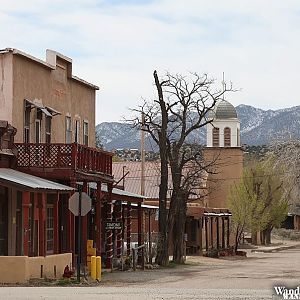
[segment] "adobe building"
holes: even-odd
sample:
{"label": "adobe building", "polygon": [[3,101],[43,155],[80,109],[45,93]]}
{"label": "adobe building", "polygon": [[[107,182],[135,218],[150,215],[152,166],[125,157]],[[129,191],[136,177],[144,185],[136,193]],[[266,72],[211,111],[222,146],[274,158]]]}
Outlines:
{"label": "adobe building", "polygon": [[207,125],[207,144],[204,153],[205,161],[212,164],[211,171],[207,178],[208,198],[206,205],[207,207],[218,208],[228,208],[227,201],[231,186],[242,178],[243,172],[243,151],[240,142],[240,122],[238,118],[237,113],[233,105],[225,100],[221,100],[216,106],[211,115],[213,122]]}
{"label": "adobe building", "polygon": [[[68,261],[74,265],[78,250],[76,235],[79,221],[68,208],[68,198],[80,186],[92,199],[92,209],[87,215],[82,217],[82,241],[85,246],[88,239],[92,239],[96,254],[101,256],[109,269],[116,252],[113,240],[116,233],[105,228],[105,223],[117,220],[113,214],[114,206],[122,200],[128,203],[126,215],[130,224],[131,201],[136,204],[138,220],[141,220],[141,203],[144,197],[113,189],[114,179],[112,173],[112,153],[95,148],[95,94],[98,87],[72,74],[72,59],[52,50],[47,50],[45,61],[32,56],[16,49],[8,48],[0,50],[0,118],[12,126],[5,128],[5,132],[13,130],[14,135],[13,151],[10,167],[0,156],[0,177],[9,172],[11,185],[18,185],[19,172],[29,174],[27,182],[34,177],[42,184],[46,185],[46,180],[51,180],[58,191],[62,184],[65,189],[48,197],[46,187],[44,192],[27,186],[20,193],[14,192],[12,200],[8,196],[7,187],[0,191],[0,213],[6,216],[0,224],[0,236],[9,236],[8,225],[11,219],[26,225],[18,241],[5,243],[0,241],[1,255],[35,256],[48,255],[52,257],[56,254],[69,253]],[[8,205],[18,209],[20,221],[16,215],[9,215]],[[82,246],[82,264],[86,264],[87,247]],[[123,232],[119,231],[117,235],[118,248],[117,254],[120,255],[121,236]],[[130,225],[127,229],[127,239],[130,245]],[[138,233],[141,237],[141,226],[138,226]],[[118,207],[118,220],[121,213]],[[18,229],[15,234],[18,238]],[[10,171],[3,169],[8,167]]]}
{"label": "adobe building", "polygon": [[46,60],[41,60],[17,49],[7,48],[0,51],[0,80],[1,84],[0,95],[0,120],[6,120],[18,130],[15,139],[15,143],[68,143],[75,142],[93,147],[95,146],[95,92],[100,88],[72,74],[72,59],[52,50],[46,50]]}

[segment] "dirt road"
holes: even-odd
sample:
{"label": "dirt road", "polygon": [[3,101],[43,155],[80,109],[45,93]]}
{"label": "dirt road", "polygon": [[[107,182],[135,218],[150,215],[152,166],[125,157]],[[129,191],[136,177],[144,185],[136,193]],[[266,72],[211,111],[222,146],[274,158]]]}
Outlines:
{"label": "dirt road", "polygon": [[131,272],[118,272],[105,274],[102,285],[94,287],[60,287],[26,288],[22,287],[14,288],[9,287],[0,289],[0,299],[28,299],[32,300],[41,299],[70,299],[74,300],[93,299],[128,299],[132,300],[137,299],[238,299],[282,299],[274,297],[274,285],[285,285],[291,287],[300,286],[300,247],[273,253],[251,253],[247,259],[239,260],[226,260],[197,257],[189,258],[189,266],[156,270]]}

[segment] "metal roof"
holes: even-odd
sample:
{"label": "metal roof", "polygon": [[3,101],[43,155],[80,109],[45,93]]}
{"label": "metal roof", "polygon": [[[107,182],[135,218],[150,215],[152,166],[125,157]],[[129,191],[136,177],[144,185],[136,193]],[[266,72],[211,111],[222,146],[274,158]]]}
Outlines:
{"label": "metal roof", "polygon": [[[142,199],[146,199],[148,197],[139,194],[133,193],[116,188],[113,188],[112,193],[112,194],[117,195],[131,197]],[[90,182],[89,185],[89,187],[93,189],[97,189],[97,184],[94,182]],[[101,190],[102,192],[106,192],[108,191],[107,186],[108,185],[102,184],[101,186]]]}
{"label": "metal roof", "polygon": [[235,108],[232,104],[225,100],[222,100],[217,104],[215,110],[214,108],[213,114],[215,119],[225,119],[238,118],[237,113]]}
{"label": "metal roof", "polygon": [[[124,183],[125,190],[135,194],[139,194],[141,190],[141,162],[128,162],[113,162],[112,167],[112,172],[114,176],[115,181],[120,180],[123,176],[124,171],[129,172],[127,176],[118,184]],[[160,171],[160,162],[151,162],[147,161],[145,164],[145,198],[152,199],[159,199],[159,189],[161,172]],[[171,195],[172,187],[172,178],[170,169],[169,168],[168,177],[168,191],[167,198],[169,199]],[[190,199],[198,199],[202,193],[203,187],[198,186],[200,187],[194,190],[195,194],[190,196]],[[207,175],[203,175],[203,184],[206,183]],[[185,171],[188,171],[188,168],[185,168]]]}
{"label": "metal roof", "polygon": [[0,181],[8,182],[12,184],[17,185],[31,189],[37,190],[60,191],[72,191],[75,190],[71,187],[64,185],[51,181],[38,177],[21,172],[12,169],[4,168],[0,168]]}

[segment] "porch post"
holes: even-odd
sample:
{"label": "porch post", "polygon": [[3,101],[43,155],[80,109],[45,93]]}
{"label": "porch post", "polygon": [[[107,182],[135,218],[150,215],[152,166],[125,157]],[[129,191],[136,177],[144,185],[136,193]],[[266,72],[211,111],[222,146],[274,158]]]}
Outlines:
{"label": "porch post", "polygon": [[212,250],[214,246],[213,240],[214,236],[213,235],[213,217],[210,217],[210,232],[211,242],[211,246]]}
{"label": "porch post", "polygon": [[126,221],[127,225],[126,227],[127,247],[127,256],[130,256],[131,252],[131,203],[129,202],[127,202],[127,216]]}
{"label": "porch post", "polygon": [[101,242],[102,229],[101,208],[102,210],[101,203],[101,183],[99,180],[97,183],[96,201],[96,205],[95,224],[95,229],[96,249],[97,255],[101,255],[101,250],[102,240]]}
{"label": "porch post", "polygon": [[54,201],[53,214],[54,238],[54,254],[58,254],[59,252],[59,198],[60,194],[58,192]]}
{"label": "porch post", "polygon": [[[142,244],[142,222],[143,224],[142,216],[143,212],[142,211],[141,203],[139,201],[138,206],[138,246],[139,248]],[[142,264],[142,258],[141,254],[143,250],[141,248],[138,252],[138,263]]]}
{"label": "porch post", "polygon": [[24,190],[22,199],[23,213],[23,254],[24,256],[28,256],[29,249],[28,245],[29,239],[29,216],[30,198],[30,192]]}
{"label": "porch post", "polygon": [[203,254],[202,247],[203,247],[202,242],[202,237],[203,223],[203,219],[201,216],[198,221],[200,225],[199,236],[199,255],[202,255]]}
{"label": "porch post", "polygon": [[[87,263],[87,227],[88,215],[86,215],[82,217],[82,252],[82,257],[84,265],[88,264]],[[83,192],[88,193],[88,191],[87,182],[83,182]]]}
{"label": "porch post", "polygon": [[[113,241],[112,239],[113,235],[112,230],[107,230],[106,233],[107,236],[106,241],[107,241],[106,248],[106,267],[107,269],[111,269],[112,268],[113,250]],[[106,218],[107,222],[112,222],[112,184],[110,183],[107,184],[108,188],[107,208],[107,216]]]}
{"label": "porch post", "polygon": [[[120,258],[122,254],[122,230],[116,230],[117,248],[117,258]],[[122,201],[118,201],[117,203],[116,201],[116,220],[117,222],[121,222],[122,220]]]}
{"label": "porch post", "polygon": [[207,217],[204,217],[205,225],[205,242],[206,252],[208,252],[208,222]]}
{"label": "porch post", "polygon": [[46,256],[46,240],[45,236],[46,228],[46,193],[44,192],[40,194],[38,194],[39,203],[39,256]]}
{"label": "porch post", "polygon": [[224,217],[222,217],[222,248],[225,249],[225,230]]}
{"label": "porch post", "polygon": [[230,244],[230,221],[228,216],[227,221],[227,248],[229,248]]}
{"label": "porch post", "polygon": [[[70,253],[72,253],[72,257],[73,265],[76,265],[74,264],[75,262],[75,217],[72,212],[68,209],[67,215],[68,221],[68,235],[67,233],[68,241],[68,248]],[[70,185],[72,188],[76,189],[76,179],[72,179],[70,183]],[[75,190],[71,194],[71,195],[74,194]]]}
{"label": "porch post", "polygon": [[219,249],[219,218],[217,215],[216,220],[216,226],[217,228],[216,227],[217,241],[217,249]]}

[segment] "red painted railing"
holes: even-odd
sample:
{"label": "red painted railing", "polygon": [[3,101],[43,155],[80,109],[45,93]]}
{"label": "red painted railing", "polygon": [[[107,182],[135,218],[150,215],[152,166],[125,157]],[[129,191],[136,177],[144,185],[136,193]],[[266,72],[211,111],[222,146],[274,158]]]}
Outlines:
{"label": "red painted railing", "polygon": [[112,154],[98,149],[74,143],[72,144],[50,144],[38,143],[40,144],[32,143],[17,143],[16,145],[18,152],[17,162],[18,168],[28,168],[71,169],[76,171],[80,171],[88,173],[100,173],[108,175],[112,175]]}

